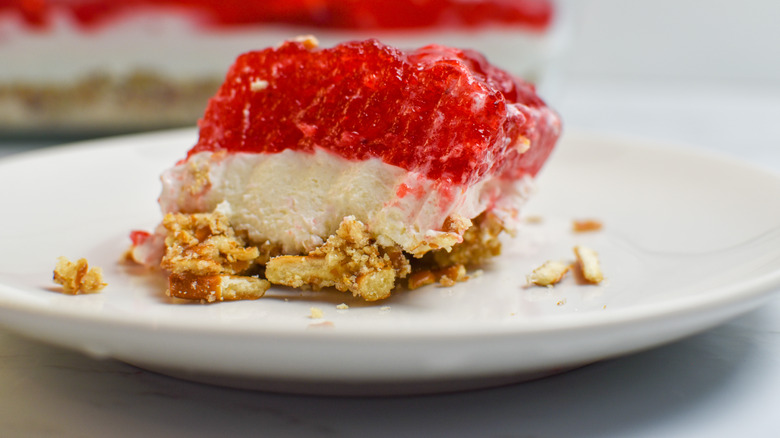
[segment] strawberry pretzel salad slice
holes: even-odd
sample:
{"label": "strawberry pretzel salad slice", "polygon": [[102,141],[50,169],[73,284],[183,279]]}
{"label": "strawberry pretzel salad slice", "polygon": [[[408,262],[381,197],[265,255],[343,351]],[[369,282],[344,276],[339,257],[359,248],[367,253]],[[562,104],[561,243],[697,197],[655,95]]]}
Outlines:
{"label": "strawberry pretzel salad slice", "polygon": [[405,52],[373,40],[351,42],[320,50],[314,37],[304,37],[278,46],[241,55],[230,69],[221,88],[210,101],[200,124],[199,140],[186,157],[162,175],[163,188],[159,201],[165,219],[154,233],[133,232],[130,258],[144,265],[160,266],[170,273],[169,296],[214,301],[260,297],[271,284],[300,288],[334,287],[371,301],[387,298],[404,277],[411,288],[437,281],[448,285],[466,278],[466,269],[500,253],[499,233],[512,230],[535,177],[554,147],[561,130],[559,117],[537,96],[533,86],[493,66],[477,52],[433,45]]}

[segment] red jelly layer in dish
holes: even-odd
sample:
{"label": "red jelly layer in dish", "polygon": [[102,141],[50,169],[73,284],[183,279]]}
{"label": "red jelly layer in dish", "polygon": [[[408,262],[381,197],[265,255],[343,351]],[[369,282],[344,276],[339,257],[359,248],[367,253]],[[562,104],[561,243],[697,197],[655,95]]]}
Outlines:
{"label": "red jelly layer in dish", "polygon": [[257,1],[233,0],[0,0],[0,12],[9,11],[20,13],[28,24],[41,28],[48,26],[53,11],[65,11],[84,27],[93,27],[108,23],[129,12],[159,8],[194,13],[212,25],[227,25],[261,23],[284,23],[320,27],[354,29],[396,29],[430,27],[470,27],[492,24],[520,25],[532,29],[543,30],[552,22],[553,6],[551,0],[315,0],[271,0]]}
{"label": "red jelly layer in dish", "polygon": [[470,185],[488,174],[514,179],[537,173],[552,150],[560,131],[559,119],[536,94],[533,86],[491,65],[479,53],[433,45],[406,52],[381,44],[376,39],[342,44],[330,49],[314,49],[300,42],[287,42],[279,47],[243,54],[231,67],[221,88],[211,100],[201,121],[199,142],[189,153],[224,150],[232,152],[275,153],[287,149],[311,151],[319,147],[348,159],[359,160],[374,158],[424,175],[430,179]]}

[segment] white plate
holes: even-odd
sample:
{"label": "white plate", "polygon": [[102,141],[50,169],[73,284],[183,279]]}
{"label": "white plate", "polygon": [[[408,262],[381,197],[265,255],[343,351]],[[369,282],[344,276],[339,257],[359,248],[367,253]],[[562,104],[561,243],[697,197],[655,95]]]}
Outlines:
{"label": "white plate", "polygon": [[[662,344],[705,330],[759,305],[780,282],[780,178],[730,160],[690,149],[590,135],[571,135],[565,138],[540,179],[538,192],[526,212],[543,217],[543,223],[527,225],[482,275],[451,288],[432,286],[396,294],[382,303],[364,304],[340,292],[305,293],[275,288],[258,301],[210,304],[174,304],[164,297],[165,282],[161,276],[116,262],[129,244],[128,231],[141,228],[151,229],[161,218],[154,202],[159,191],[158,174],[184,155],[195,140],[195,131],[186,130],[97,141],[13,157],[0,162],[0,218],[0,322],[18,333],[101,357],[109,357],[181,377],[243,387],[295,392],[353,394],[411,393],[463,389],[521,380]],[[580,243],[600,251],[607,281],[599,286],[580,285],[571,276],[554,288],[525,288],[525,275],[546,259],[572,259],[571,246]],[[57,256],[84,257],[103,268],[109,286],[101,293],[74,297],[56,293],[50,278]],[[604,222],[604,230],[586,235],[570,232],[571,219],[594,217]],[[311,306],[324,311],[323,320],[309,319]],[[346,311],[335,308],[342,301],[350,306]]]}

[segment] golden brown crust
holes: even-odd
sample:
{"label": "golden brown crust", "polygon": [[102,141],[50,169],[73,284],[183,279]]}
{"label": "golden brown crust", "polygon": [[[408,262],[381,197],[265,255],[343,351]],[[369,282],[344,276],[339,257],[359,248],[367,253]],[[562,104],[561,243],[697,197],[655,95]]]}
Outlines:
{"label": "golden brown crust", "polygon": [[205,275],[177,274],[173,273],[169,277],[169,286],[167,294],[172,297],[195,300],[205,300],[206,302],[257,299],[263,296],[270,286],[268,281],[254,277],[229,275]]}
{"label": "golden brown crust", "polygon": [[238,274],[248,270],[260,255],[259,248],[252,246],[247,246],[243,238],[235,233],[224,214],[215,212],[200,214],[167,214],[162,221],[167,233],[165,241],[166,251],[161,263],[161,267],[174,273],[205,276],[223,274]]}
{"label": "golden brown crust", "polygon": [[439,250],[432,253],[436,266],[443,267],[457,265],[473,266],[481,264],[487,260],[501,254],[501,243],[498,237],[504,229],[502,221],[495,215],[491,213],[484,213],[473,220],[473,225],[469,220],[470,226],[463,232],[463,240],[449,251]]}
{"label": "golden brown crust", "polygon": [[266,277],[271,283],[293,287],[309,287],[315,289],[332,286],[341,291],[348,291],[369,301],[374,301],[388,297],[395,285],[396,278],[404,278],[410,271],[410,265],[399,246],[382,246],[372,239],[365,225],[351,216],[344,218],[336,233],[328,238],[325,244],[304,256],[282,256],[273,258],[266,264]]}
{"label": "golden brown crust", "polygon": [[411,290],[428,285],[435,283],[438,279],[432,270],[419,270],[414,272],[409,276],[408,283],[408,288]]}
{"label": "golden brown crust", "polygon": [[459,282],[465,281],[469,279],[465,266],[461,264],[458,264],[439,269],[431,270],[420,270],[413,273],[409,276],[408,285],[408,289],[414,289],[437,282],[441,285],[447,287],[452,286]]}
{"label": "golden brown crust", "polygon": [[441,269],[437,271],[438,280],[441,285],[446,287],[453,286],[458,282],[464,281],[468,279],[466,272],[465,265],[457,264]]}
{"label": "golden brown crust", "polygon": [[[449,251],[442,249],[431,251],[422,260],[404,252],[399,245],[372,235],[365,224],[351,216],[345,217],[334,235],[330,236],[324,244],[306,255],[280,255],[280,247],[270,242],[252,246],[244,233],[235,231],[224,214],[217,210],[210,213],[178,214],[166,214],[162,224],[165,231],[165,253],[160,266],[170,272],[168,295],[180,298],[213,301],[260,298],[271,284],[318,290],[324,287],[333,287],[370,301],[387,298],[398,283],[398,279],[406,278],[413,270],[418,272],[408,282],[410,289],[436,282],[448,287],[467,278],[465,265],[476,265],[499,253],[501,247],[498,236],[504,228],[497,216],[486,214],[473,220],[451,215],[445,223],[442,231],[447,235],[462,236],[462,240]],[[246,275],[250,273],[260,273],[264,268],[267,281]]]}
{"label": "golden brown crust", "polygon": [[53,281],[63,286],[63,293],[71,295],[75,295],[81,293],[94,293],[104,288],[107,284],[103,281],[101,268],[97,267],[90,268],[86,259],[81,257],[76,263],[72,262],[65,257],[59,257],[53,273]]}

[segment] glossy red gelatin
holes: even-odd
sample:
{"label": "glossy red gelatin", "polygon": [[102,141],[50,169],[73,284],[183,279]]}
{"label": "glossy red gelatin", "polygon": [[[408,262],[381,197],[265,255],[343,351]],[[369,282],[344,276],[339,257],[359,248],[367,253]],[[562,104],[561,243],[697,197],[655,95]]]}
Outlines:
{"label": "glossy red gelatin", "polygon": [[491,65],[479,53],[432,45],[406,53],[373,40],[347,43],[328,49],[312,49],[299,42],[287,42],[279,47],[243,54],[231,67],[221,88],[211,100],[201,121],[199,141],[189,154],[205,151],[275,153],[287,149],[310,151],[320,147],[351,160],[379,158],[386,162],[446,183],[471,184],[490,174],[513,179],[536,174],[552,150],[560,131],[559,119],[536,94],[533,86]]}
{"label": "glossy red gelatin", "polygon": [[65,12],[84,27],[91,28],[109,23],[125,14],[155,9],[177,10],[200,17],[205,22],[216,26],[225,25],[264,23],[282,23],[329,28],[362,29],[396,29],[430,27],[471,27],[490,24],[519,25],[538,30],[546,28],[552,20],[554,10],[550,0],[308,0],[269,0],[257,1],[235,0],[0,0],[0,13],[7,11],[19,13],[28,24],[42,29],[49,25],[54,11]]}

